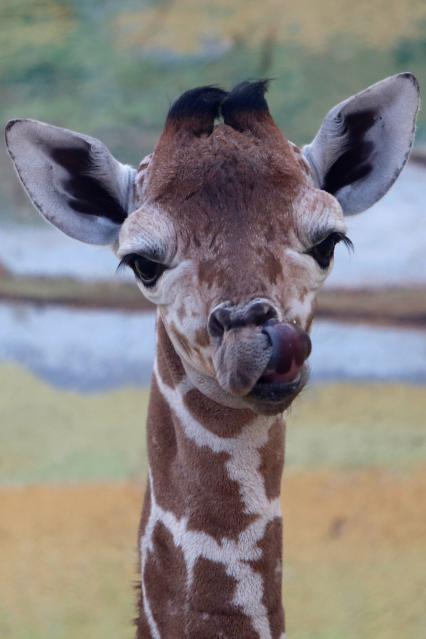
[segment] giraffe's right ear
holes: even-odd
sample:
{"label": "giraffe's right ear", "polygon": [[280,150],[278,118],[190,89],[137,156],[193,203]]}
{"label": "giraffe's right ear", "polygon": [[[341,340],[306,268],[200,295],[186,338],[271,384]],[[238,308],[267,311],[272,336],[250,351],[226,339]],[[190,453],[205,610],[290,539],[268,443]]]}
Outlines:
{"label": "giraffe's right ear", "polygon": [[111,154],[104,144],[94,138],[40,122],[26,119],[8,121],[5,132],[8,151],[25,190],[36,208],[46,220],[71,237],[92,244],[113,244],[117,238],[120,226],[131,210],[135,169],[118,162]]}
{"label": "giraffe's right ear", "polygon": [[418,82],[411,73],[401,73],[385,79],[340,103],[327,114],[313,142],[304,147],[304,155],[311,168],[314,181],[317,187],[334,195],[341,205],[345,215],[355,214],[368,209],[388,191],[400,173],[407,161],[414,138],[416,120],[420,99]]}

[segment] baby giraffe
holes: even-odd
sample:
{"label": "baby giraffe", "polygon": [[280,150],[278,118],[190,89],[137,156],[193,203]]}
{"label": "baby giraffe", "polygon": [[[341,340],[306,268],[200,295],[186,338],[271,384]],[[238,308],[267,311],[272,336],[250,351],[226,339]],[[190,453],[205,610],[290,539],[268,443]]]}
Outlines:
{"label": "baby giraffe", "polygon": [[122,264],[132,269],[141,292],[157,306],[157,345],[148,418],[149,476],[139,534],[141,588],[137,624],[137,639],[284,639],[285,625],[282,598],[282,531],[280,491],[284,454],[284,423],[281,416],[304,387],[308,377],[309,337],[315,296],[330,271],[335,244],[348,243],[344,216],[358,213],[370,207],[387,192],[405,165],[413,140],[419,97],[418,83],[411,73],[404,73],[385,79],[331,109],[312,143],[301,149],[289,142],[274,124],[265,99],[266,82],[242,83],[229,92],[210,86],[187,91],[172,105],[155,151],[136,169],[120,164],[97,139],[31,120],[12,120],[6,127],[7,147],[23,185],[40,214],[66,234],[87,243],[111,245]]}

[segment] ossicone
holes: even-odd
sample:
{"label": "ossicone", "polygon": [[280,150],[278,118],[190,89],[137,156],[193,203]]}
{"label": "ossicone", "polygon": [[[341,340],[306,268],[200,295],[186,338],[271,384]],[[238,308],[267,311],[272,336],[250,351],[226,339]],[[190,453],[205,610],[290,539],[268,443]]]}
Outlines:
{"label": "ossicone", "polygon": [[227,96],[223,101],[221,105],[221,111],[225,124],[230,126],[239,131],[254,130],[260,122],[264,122],[265,118],[271,119],[267,102],[265,97],[268,87],[268,80],[261,80],[257,81],[239,83]]}
{"label": "ossicone", "polygon": [[215,120],[222,116],[225,124],[241,132],[248,131],[255,133],[266,120],[272,122],[265,96],[268,86],[268,80],[257,81],[240,83],[229,92],[215,86],[203,86],[185,92],[173,103],[169,111],[166,122],[166,130],[170,127],[174,130],[199,136],[204,135],[210,135],[213,131]]}
{"label": "ossicone", "polygon": [[169,111],[166,121],[166,129],[170,126],[177,130],[189,131],[198,136],[203,135],[210,135],[213,130],[215,121],[220,115],[220,106],[227,95],[227,92],[215,86],[203,86],[185,92],[173,103]]}

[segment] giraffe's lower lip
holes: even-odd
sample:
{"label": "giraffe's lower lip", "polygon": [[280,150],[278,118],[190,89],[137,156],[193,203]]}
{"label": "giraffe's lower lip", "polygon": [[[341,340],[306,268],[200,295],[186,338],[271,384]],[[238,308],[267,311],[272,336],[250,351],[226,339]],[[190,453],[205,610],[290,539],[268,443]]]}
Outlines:
{"label": "giraffe's lower lip", "polygon": [[256,384],[247,396],[249,399],[253,399],[257,401],[280,404],[281,403],[291,401],[302,388],[306,382],[307,378],[307,372],[301,371],[291,382],[287,381],[282,381],[275,379],[261,378]]}

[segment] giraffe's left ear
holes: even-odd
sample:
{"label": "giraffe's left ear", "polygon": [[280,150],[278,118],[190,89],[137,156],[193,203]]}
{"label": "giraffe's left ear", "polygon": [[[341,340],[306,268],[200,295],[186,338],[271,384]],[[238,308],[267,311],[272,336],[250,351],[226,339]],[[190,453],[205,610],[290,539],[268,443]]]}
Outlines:
{"label": "giraffe's left ear", "polygon": [[370,207],[385,194],[392,185],[405,165],[414,139],[416,117],[420,101],[418,81],[411,73],[402,73],[383,80],[337,105],[326,116],[319,131],[311,144],[304,147],[304,155],[310,165],[316,186],[334,195],[340,203],[346,215],[358,213]]}

